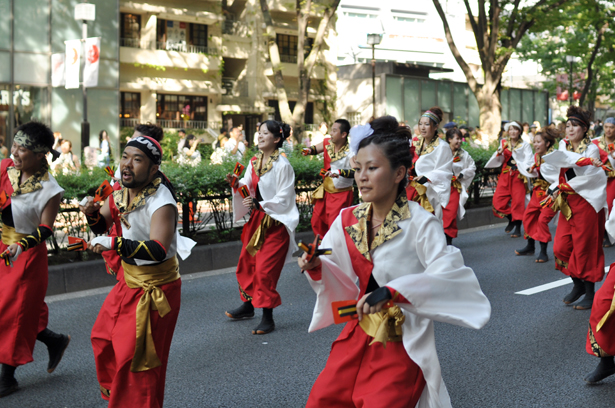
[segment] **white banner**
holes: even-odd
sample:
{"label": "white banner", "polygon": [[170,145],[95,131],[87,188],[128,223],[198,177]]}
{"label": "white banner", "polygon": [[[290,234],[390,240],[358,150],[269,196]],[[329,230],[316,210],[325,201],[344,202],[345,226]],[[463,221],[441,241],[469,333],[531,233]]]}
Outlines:
{"label": "white banner", "polygon": [[66,47],[65,58],[65,89],[74,89],[79,88],[80,56],[81,58],[81,40],[70,40],[65,42]]}
{"label": "white banner", "polygon": [[61,53],[52,54],[51,58],[52,74],[51,79],[52,87],[58,87],[65,86],[65,54]]}
{"label": "white banner", "polygon": [[91,38],[87,38],[85,44],[86,47],[84,75],[84,81],[85,87],[95,87],[98,85],[99,69],[100,53],[101,37],[95,37]]}

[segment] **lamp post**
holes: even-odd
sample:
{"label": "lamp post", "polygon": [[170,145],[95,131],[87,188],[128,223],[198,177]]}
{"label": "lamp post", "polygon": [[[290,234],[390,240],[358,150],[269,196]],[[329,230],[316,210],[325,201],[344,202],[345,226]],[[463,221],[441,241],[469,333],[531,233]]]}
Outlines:
{"label": "lamp post", "polygon": [[[87,3],[87,0],[83,0],[83,3],[77,4],[75,8],[75,20],[82,20],[82,33],[83,54],[84,67],[87,56],[86,42],[87,34],[87,21],[95,21],[95,5]],[[87,116],[88,109],[87,108],[87,90],[85,86],[85,77],[83,77],[82,87],[83,95],[83,121],[81,125],[81,150],[83,155],[84,147],[89,146],[90,132],[90,128]]]}
{"label": "lamp post", "polygon": [[573,84],[573,64],[578,61],[579,58],[574,56],[566,56],[566,60],[570,65],[569,87],[569,103],[571,107],[573,103],[573,92],[572,88]]}
{"label": "lamp post", "polygon": [[367,44],[372,46],[372,58],[371,62],[372,68],[372,101],[373,117],[376,118],[376,108],[375,85],[375,65],[376,61],[375,58],[375,46],[380,44],[383,36],[382,34],[377,34],[373,33],[367,35]]}

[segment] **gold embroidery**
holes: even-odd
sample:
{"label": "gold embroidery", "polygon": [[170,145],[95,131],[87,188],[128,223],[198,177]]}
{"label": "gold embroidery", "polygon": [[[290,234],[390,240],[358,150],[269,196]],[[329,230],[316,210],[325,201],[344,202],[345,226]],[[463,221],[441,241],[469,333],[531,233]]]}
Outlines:
{"label": "gold embroidery", "polygon": [[371,219],[372,212],[371,203],[363,203],[356,207],[353,212],[358,223],[344,228],[355,244],[361,254],[371,261],[370,249],[372,252],[379,246],[392,239],[401,233],[401,228],[397,225],[401,221],[410,218],[411,214],[409,209],[406,195],[404,190],[397,198],[393,206],[380,227],[376,236],[375,236],[370,248],[368,242],[368,228],[367,224]]}
{"label": "gold embroidery", "polygon": [[244,299],[246,299],[246,301],[251,301],[253,298],[247,294],[240,284],[239,285],[239,290]]}
{"label": "gold embroidery", "polygon": [[21,171],[13,167],[7,167],[7,174],[14,191],[10,196],[14,197],[21,194],[26,194],[42,189],[42,181],[49,181],[49,175],[47,166],[43,166],[43,168],[31,176],[20,185]]}
{"label": "gold embroidery", "polygon": [[604,351],[597,342],[595,338],[595,336],[590,323],[589,328],[589,337],[590,345],[595,356],[600,357],[609,357],[609,354]]}
{"label": "gold embroidery", "polygon": [[492,207],[492,210],[495,216],[502,219],[507,217],[510,214],[506,214],[497,210],[495,207]]}
{"label": "gold embroidery", "polygon": [[571,142],[566,144],[566,150],[581,154],[585,152],[590,144],[592,144],[591,139],[590,141],[589,137],[585,136],[581,141],[579,144],[577,149],[575,150]]}
{"label": "gold embroidery", "polygon": [[336,154],[335,149],[335,145],[331,143],[330,143],[326,146],[327,154],[329,155],[331,163],[335,162],[346,157],[349,149],[347,142]]}
{"label": "gold embroidery", "polygon": [[261,177],[268,172],[273,168],[273,163],[278,160],[280,154],[279,150],[275,150],[271,155],[268,160],[266,164],[261,168],[261,164],[263,156],[263,152],[259,151],[256,155],[257,159],[256,161],[256,165],[254,169],[257,175]]}
{"label": "gold embroidery", "polygon": [[124,188],[113,192],[113,198],[120,215],[120,219],[127,229],[131,227],[127,220],[126,215],[136,210],[145,204],[146,199],[156,193],[157,190],[162,181],[161,178],[156,178],[142,190],[139,193],[132,201],[129,206],[128,201],[128,189]]}
{"label": "gold embroidery", "polygon": [[424,146],[425,139],[421,135],[415,138],[412,143],[415,148],[415,152],[418,156],[422,156],[424,154],[428,154],[434,151],[434,150],[440,143],[440,139],[436,134],[433,140],[426,146]]}
{"label": "gold embroidery", "polygon": [[556,256],[555,258],[554,256],[556,265],[557,265],[564,268],[568,268],[568,262],[566,262],[557,258]]}

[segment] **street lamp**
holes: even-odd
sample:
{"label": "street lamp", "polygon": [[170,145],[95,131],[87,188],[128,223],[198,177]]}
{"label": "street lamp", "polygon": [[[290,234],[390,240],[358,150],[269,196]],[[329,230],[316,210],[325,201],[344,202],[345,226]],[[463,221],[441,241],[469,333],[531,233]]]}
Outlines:
{"label": "street lamp", "polygon": [[380,44],[382,40],[383,35],[381,34],[371,33],[373,34],[367,34],[367,44],[372,46],[372,58],[371,62],[372,68],[372,101],[373,117],[376,118],[376,109],[375,86],[375,62],[376,64],[375,55],[375,46]]}
{"label": "street lamp", "polygon": [[[86,45],[87,31],[87,21],[95,21],[95,5],[87,3],[87,0],[83,0],[84,2],[76,5],[74,14],[75,20],[82,20],[82,38],[84,61],[84,66],[87,51]],[[84,148],[89,145],[90,129],[87,117],[87,91],[85,85],[85,75],[84,75],[82,84],[83,94],[83,121],[81,125],[81,150],[83,155]]]}
{"label": "street lamp", "polygon": [[570,65],[569,89],[569,102],[572,107],[573,101],[573,92],[572,88],[573,82],[573,65],[574,63],[579,61],[581,59],[580,58],[573,56],[566,56],[566,60]]}

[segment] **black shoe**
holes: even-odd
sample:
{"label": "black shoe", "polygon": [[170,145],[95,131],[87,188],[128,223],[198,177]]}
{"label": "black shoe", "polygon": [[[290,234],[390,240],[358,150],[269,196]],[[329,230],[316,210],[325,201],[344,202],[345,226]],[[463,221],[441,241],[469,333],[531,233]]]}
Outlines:
{"label": "black shoe", "polygon": [[609,356],[610,357],[602,357],[599,364],[593,372],[587,375],[584,379],[588,384],[594,384],[614,374],[615,374],[615,365],[613,357]]}
{"label": "black shoe", "polygon": [[508,220],[509,221],[505,229],[506,234],[507,233],[510,233],[513,229],[514,228],[514,224],[512,220],[512,216],[510,215],[506,215],[506,217]]}
{"label": "black shoe", "polygon": [[516,255],[522,255],[520,256],[529,255],[533,255],[535,252],[535,243],[534,239],[528,237],[527,244],[524,248],[515,251]]}
{"label": "black shoe", "polygon": [[13,393],[19,389],[18,384],[14,377],[14,373],[17,367],[10,366],[6,364],[2,364],[2,370],[0,376],[0,398],[7,396]]}
{"label": "black shoe", "polygon": [[275,328],[275,324],[273,320],[272,313],[273,309],[263,308],[263,314],[262,319],[260,323],[252,332],[252,334],[259,335],[267,334],[272,332]]}
{"label": "black shoe", "polygon": [[589,310],[592,308],[594,297],[594,291],[595,283],[593,282],[584,281],[585,291],[585,295],[583,299],[579,303],[574,306],[574,309],[579,310]]}
{"label": "black shoe", "polygon": [[562,301],[566,304],[570,304],[578,300],[581,296],[585,294],[585,286],[582,280],[577,278],[572,278],[574,285],[573,289],[572,290]]}
{"label": "black shoe", "polygon": [[547,253],[548,242],[539,242],[541,247],[540,252],[535,262],[538,263],[546,263],[549,259]]}
{"label": "black shoe", "polygon": [[453,238],[445,234],[446,238],[447,245],[452,245]]}
{"label": "black shoe", "polygon": [[226,316],[232,319],[237,319],[235,320],[250,318],[254,317],[254,308],[250,301],[245,302],[239,307],[230,311],[225,312]]}
{"label": "black shoe", "polygon": [[514,228],[510,236],[512,238],[518,238],[522,236],[521,231],[521,227],[522,221],[520,220],[516,221],[513,221]]}
{"label": "black shoe", "polygon": [[60,362],[66,349],[70,342],[71,338],[70,336],[56,333],[46,328],[37,335],[37,339],[45,344],[48,349],[49,359],[47,371],[48,373],[52,373],[56,368]]}

